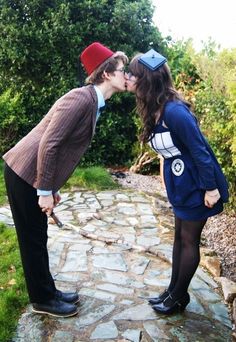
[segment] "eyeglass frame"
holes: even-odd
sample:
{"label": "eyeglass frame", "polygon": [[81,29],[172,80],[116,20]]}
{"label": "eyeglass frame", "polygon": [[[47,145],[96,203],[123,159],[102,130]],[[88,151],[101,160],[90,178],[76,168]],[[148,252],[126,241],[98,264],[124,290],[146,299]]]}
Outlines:
{"label": "eyeglass frame", "polygon": [[123,67],[119,69],[115,69],[114,71],[119,71],[123,73],[125,76],[126,71],[125,67]]}
{"label": "eyeglass frame", "polygon": [[123,73],[124,75],[128,75],[127,76],[130,81],[134,81],[136,80],[131,80],[132,77],[137,77],[135,75],[130,72],[127,72],[125,67],[123,67],[119,69],[115,69],[114,71],[119,71]]}

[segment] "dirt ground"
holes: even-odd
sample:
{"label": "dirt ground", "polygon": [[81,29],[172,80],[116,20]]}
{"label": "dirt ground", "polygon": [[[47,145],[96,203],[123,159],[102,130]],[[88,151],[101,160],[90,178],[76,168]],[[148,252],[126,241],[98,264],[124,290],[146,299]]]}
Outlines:
{"label": "dirt ground", "polygon": [[207,224],[204,228],[202,236],[203,237],[204,245],[215,251],[221,262],[221,267],[222,275],[236,282],[236,238],[235,234],[236,230],[236,216],[230,216],[223,213],[209,219]]}

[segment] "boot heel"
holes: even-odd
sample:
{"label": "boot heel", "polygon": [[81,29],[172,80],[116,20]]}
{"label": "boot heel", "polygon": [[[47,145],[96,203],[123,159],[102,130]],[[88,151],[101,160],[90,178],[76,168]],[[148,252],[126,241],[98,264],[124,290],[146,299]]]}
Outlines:
{"label": "boot heel", "polygon": [[177,302],[178,306],[179,304],[179,309],[182,311],[184,311],[186,307],[189,303],[190,301],[190,297],[188,293],[186,293],[186,295],[179,300]]}

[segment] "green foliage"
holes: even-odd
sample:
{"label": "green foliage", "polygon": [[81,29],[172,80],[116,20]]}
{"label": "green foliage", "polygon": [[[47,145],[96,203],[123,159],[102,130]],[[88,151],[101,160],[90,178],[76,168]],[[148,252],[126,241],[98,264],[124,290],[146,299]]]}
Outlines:
{"label": "green foliage", "polygon": [[236,187],[235,179],[236,169],[236,140],[235,136],[236,122],[236,88],[235,84],[236,72],[236,49],[229,51],[223,51],[214,55],[210,49],[210,57],[204,53],[209,50],[205,50],[200,54],[195,57],[195,63],[202,80],[195,92],[195,111],[199,118],[202,127],[209,141],[226,176],[230,186],[230,207],[235,211]]}
{"label": "green foliage", "polygon": [[[122,50],[131,56],[137,51],[146,51],[151,44],[156,48],[161,47],[161,35],[152,23],[153,8],[151,0],[105,0],[101,1],[89,0],[53,0],[47,1],[33,0],[29,2],[2,0],[0,12],[0,93],[10,88],[16,93],[20,95],[22,113],[26,115],[27,121],[20,131],[16,131],[12,125],[12,131],[19,138],[32,128],[47,112],[56,99],[72,88],[83,85],[82,79],[86,76],[80,71],[80,81],[78,77],[78,56],[87,45],[95,41],[99,41],[115,50]],[[130,158],[131,144],[136,140],[135,127],[129,114],[131,101],[129,94],[123,98],[122,106],[118,96],[110,101],[109,107],[101,121],[93,146],[95,150],[86,157],[86,163],[122,163]],[[0,147],[3,153],[11,142],[8,138],[8,143]],[[109,146],[109,155],[105,150],[105,146]]]}
{"label": "green foliage", "polygon": [[[236,84],[233,80],[228,83],[228,90],[229,96],[227,101],[227,105],[230,111],[230,120],[228,120],[227,127],[228,134],[231,138],[230,143],[230,148],[232,155],[232,166],[236,167],[236,133],[235,135],[236,129]],[[233,77],[236,77],[236,69],[235,72],[235,76]]]}
{"label": "green foliage", "polygon": [[169,42],[168,47],[166,53],[174,82],[177,88],[185,94],[185,97],[188,97],[188,93],[199,81],[199,77],[196,66],[193,61],[192,55],[194,54],[194,49],[193,51],[191,40],[186,41]]}
{"label": "green foliage", "polygon": [[74,173],[73,175],[68,181],[63,189],[74,188],[74,187],[79,188],[84,188],[94,190],[99,190],[114,189],[118,188],[118,184],[114,182],[110,174],[104,168],[96,166],[92,166],[94,167],[81,168],[77,168]]}
{"label": "green foliage", "polygon": [[226,105],[224,98],[219,94],[218,95],[208,87],[200,89],[196,94],[195,112],[200,119],[200,124],[206,135],[210,141],[211,145],[215,152],[218,160],[223,167],[227,165],[227,160],[231,157],[230,154],[229,142],[227,132],[226,120],[230,117],[230,112]]}
{"label": "green foliage", "polygon": [[[157,156],[156,152],[154,152],[148,144],[144,144],[139,142],[141,141],[136,141],[132,146],[132,154],[134,162],[133,161],[132,166],[136,165],[137,163],[139,164],[141,158],[143,161],[142,165],[139,170],[137,167],[135,172],[139,172],[143,174],[159,174],[160,169],[160,165],[158,156]],[[139,117],[135,111],[134,109],[133,111],[133,117],[137,132],[137,136],[139,136],[142,127],[140,115]],[[144,156],[147,152],[148,154],[147,159],[146,157],[144,162]],[[147,160],[152,161],[145,164],[144,164]]]}
{"label": "green foliage", "polygon": [[137,139],[137,135],[134,120],[135,115],[133,111],[135,104],[134,96],[129,94],[124,94],[120,95],[116,95],[107,103],[105,112],[100,117],[97,124],[96,131],[92,144],[81,162],[82,165],[94,164],[105,165],[122,165],[130,162],[132,158],[132,145]]}
{"label": "green foliage", "polygon": [[0,205],[2,205],[7,202],[6,196],[6,192],[4,179],[3,174],[3,164],[1,160],[0,162]]}
{"label": "green foliage", "polygon": [[22,102],[20,94],[15,94],[10,88],[0,95],[0,140],[1,152],[8,149],[17,142],[23,131],[24,133],[24,127],[27,123],[27,119],[25,115],[24,110],[22,107]]}
{"label": "green foliage", "polygon": [[0,256],[1,260],[0,269],[0,324],[1,327],[0,332],[0,341],[4,342],[9,340],[12,338],[16,328],[20,313],[26,305],[28,299],[24,279],[23,270],[21,264],[17,240],[16,237],[15,230],[7,227],[0,222]]}

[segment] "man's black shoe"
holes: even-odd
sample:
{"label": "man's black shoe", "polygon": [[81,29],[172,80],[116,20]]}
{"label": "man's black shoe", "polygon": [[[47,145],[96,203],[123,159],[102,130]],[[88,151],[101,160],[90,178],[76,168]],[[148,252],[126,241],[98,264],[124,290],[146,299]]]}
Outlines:
{"label": "man's black shoe", "polygon": [[55,300],[56,299],[57,299],[64,302],[72,304],[75,304],[79,302],[80,300],[78,293],[74,292],[75,293],[69,293],[63,292],[59,290],[56,290]]}
{"label": "man's black shoe", "polygon": [[33,308],[32,310],[34,313],[45,314],[57,317],[70,317],[76,315],[78,312],[78,307],[73,304],[66,303],[60,300],[54,299],[53,299],[43,303],[34,303],[32,304]]}

